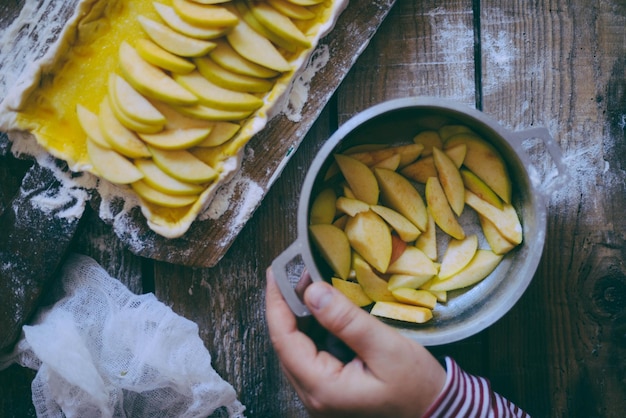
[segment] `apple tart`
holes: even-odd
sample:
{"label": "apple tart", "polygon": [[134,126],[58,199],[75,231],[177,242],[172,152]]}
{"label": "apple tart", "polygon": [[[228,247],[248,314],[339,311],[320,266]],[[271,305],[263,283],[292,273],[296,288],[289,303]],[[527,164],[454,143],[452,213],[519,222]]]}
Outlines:
{"label": "apple tart", "polygon": [[115,184],[137,197],[149,227],[163,237],[174,238],[183,235],[211,201],[217,190],[240,169],[244,146],[275,115],[281,111],[284,97],[321,38],[332,29],[348,0],[82,0],[78,4],[74,19],[66,25],[53,49],[52,58],[20,92],[7,110],[11,118],[3,120],[2,129],[30,132],[47,152],[67,162],[71,170],[91,172],[103,181]]}

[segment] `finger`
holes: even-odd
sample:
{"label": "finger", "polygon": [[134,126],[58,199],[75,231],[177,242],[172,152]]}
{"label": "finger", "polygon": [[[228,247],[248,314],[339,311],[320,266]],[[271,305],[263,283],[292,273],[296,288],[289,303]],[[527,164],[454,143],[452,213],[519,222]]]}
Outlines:
{"label": "finger", "polygon": [[342,294],[326,282],[315,282],[308,287],[305,293],[305,302],[319,323],[331,333],[341,340],[371,367],[379,364],[384,366],[393,355],[392,349],[396,344],[390,343],[404,338],[394,330],[373,317],[350,301]]}
{"label": "finger", "polygon": [[321,374],[326,370],[335,370],[341,366],[340,362],[335,358],[327,359],[327,353],[319,353],[313,341],[305,334],[298,330],[295,317],[283,297],[275,281],[272,271],[269,268],[266,272],[267,277],[266,296],[266,316],[271,342],[283,367],[288,375],[292,377],[293,381],[303,387],[307,388],[319,382]]}

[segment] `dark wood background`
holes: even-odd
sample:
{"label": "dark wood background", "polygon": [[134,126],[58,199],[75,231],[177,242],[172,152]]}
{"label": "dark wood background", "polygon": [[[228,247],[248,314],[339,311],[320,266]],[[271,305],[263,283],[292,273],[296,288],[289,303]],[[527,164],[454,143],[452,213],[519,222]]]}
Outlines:
{"label": "dark wood background", "polygon": [[[622,0],[519,1],[473,0],[402,0],[397,2],[259,207],[220,262],[213,268],[192,268],[143,258],[132,254],[91,209],[87,208],[69,249],[90,255],[136,292],[152,292],[176,312],[197,322],[217,372],[234,386],[250,417],[306,417],[306,413],[280,370],[270,345],[264,318],[264,270],[296,237],[296,210],[302,181],[315,152],[334,129],[360,110],[387,99],[415,95],[446,97],[481,109],[515,131],[538,126],[547,127],[560,146],[571,176],[567,184],[549,197],[547,238],[542,260],[530,287],[514,308],[492,327],[467,340],[431,349],[436,355],[451,354],[466,370],[490,378],[494,388],[536,417],[623,417],[626,410],[626,223],[625,163],[626,87],[626,3]],[[31,371],[14,366],[0,372],[0,416],[21,417],[34,415],[30,400]],[[550,160],[540,146],[530,150],[537,165],[550,171]]]}

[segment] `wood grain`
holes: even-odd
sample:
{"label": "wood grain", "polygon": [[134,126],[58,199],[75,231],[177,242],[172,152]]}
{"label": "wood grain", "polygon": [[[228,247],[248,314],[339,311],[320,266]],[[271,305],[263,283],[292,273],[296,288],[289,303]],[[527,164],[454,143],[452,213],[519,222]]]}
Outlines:
{"label": "wood grain", "polygon": [[[505,394],[537,416],[620,416],[626,405],[624,334],[615,339],[623,329],[626,286],[624,264],[624,218],[614,208],[625,203],[623,163],[625,158],[623,118],[626,103],[624,95],[624,47],[626,7],[618,2],[582,5],[560,2],[557,6],[541,2],[532,5],[525,2],[506,3],[488,1],[482,3],[481,21],[483,64],[484,109],[513,128],[547,126],[560,145],[570,169],[570,182],[549,199],[549,224],[543,262],[528,291],[513,311],[489,331],[491,369],[493,381]],[[544,150],[536,149],[533,158],[550,169]]]}
{"label": "wood grain", "polygon": [[[548,197],[547,205],[549,216],[543,259],[528,290],[509,313],[488,329],[464,341],[430,349],[436,356],[451,355],[468,371],[489,378],[494,389],[537,417],[621,417],[626,409],[626,283],[625,253],[626,143],[624,133],[626,114],[626,6],[620,0],[555,2],[428,0],[417,2],[397,2],[334,95],[293,154],[259,206],[220,261],[208,269],[155,261],[135,255],[89,210],[79,228],[72,249],[91,255],[124,282],[151,292],[177,312],[198,323],[201,336],[212,355],[214,368],[234,386],[250,417],[304,418],[308,415],[282,373],[270,345],[264,318],[264,270],[295,239],[297,205],[302,182],[315,153],[336,127],[362,109],[385,100],[408,95],[441,96],[479,107],[514,131],[544,125],[559,144],[569,171],[569,181]],[[34,416],[29,397],[33,371],[12,367],[0,373],[0,416]],[[541,142],[531,138],[526,145],[534,166],[544,178],[554,174],[554,166]]]}

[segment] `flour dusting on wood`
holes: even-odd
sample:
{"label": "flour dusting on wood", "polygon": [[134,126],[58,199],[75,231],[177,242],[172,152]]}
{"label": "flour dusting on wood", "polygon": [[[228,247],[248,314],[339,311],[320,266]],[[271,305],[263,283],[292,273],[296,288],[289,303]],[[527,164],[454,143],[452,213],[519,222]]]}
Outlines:
{"label": "flour dusting on wood", "polygon": [[307,101],[311,82],[316,73],[326,65],[330,59],[330,53],[327,45],[320,45],[312,54],[306,66],[296,79],[293,84],[289,95],[288,100],[283,112],[288,119],[293,122],[300,122],[302,119],[302,111]]}
{"label": "flour dusting on wood", "polygon": [[83,214],[85,205],[89,198],[86,188],[93,187],[94,177],[86,175],[80,175],[74,178],[68,169],[63,167],[39,145],[31,135],[20,132],[11,132],[8,137],[13,141],[12,152],[18,157],[30,156],[34,158],[40,166],[49,169],[60,183],[59,189],[44,193],[34,194],[31,198],[31,204],[42,212],[63,219],[72,220],[79,219]]}
{"label": "flour dusting on wood", "polygon": [[429,65],[436,64],[441,64],[449,74],[448,78],[449,82],[454,84],[453,88],[446,86],[446,92],[455,91],[454,95],[449,97],[456,100],[462,101],[468,97],[474,97],[475,85],[473,77],[468,77],[468,74],[473,74],[474,63],[473,50],[467,47],[473,45],[474,35],[472,26],[471,9],[463,12],[460,17],[458,12],[449,10],[443,7],[437,7],[425,13],[432,31],[432,41],[437,55]]}

